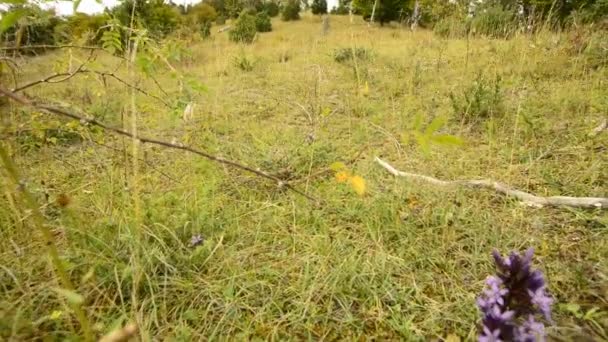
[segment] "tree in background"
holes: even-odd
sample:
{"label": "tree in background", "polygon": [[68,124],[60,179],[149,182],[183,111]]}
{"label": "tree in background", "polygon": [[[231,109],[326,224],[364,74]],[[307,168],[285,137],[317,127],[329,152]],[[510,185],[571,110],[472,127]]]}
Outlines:
{"label": "tree in background", "polygon": [[282,20],[284,21],[288,21],[299,20],[300,18],[299,11],[300,13],[300,2],[297,0],[288,0],[285,4],[282,10]]}
{"label": "tree in background", "polygon": [[246,11],[243,11],[239,16],[235,23],[233,28],[229,32],[229,37],[231,41],[239,43],[244,43],[248,44],[253,42],[257,31],[256,28],[256,21],[255,17]]}
{"label": "tree in background", "polygon": [[257,13],[257,14],[255,18],[256,24],[256,28],[257,32],[268,32],[272,31],[272,26],[270,16],[265,12],[264,11]]}
{"label": "tree in background", "polygon": [[201,23],[206,22],[212,22],[216,19],[218,15],[216,9],[212,6],[204,2],[201,2],[197,4],[188,8],[185,14],[187,18],[189,18],[191,22]]}
{"label": "tree in background", "polygon": [[134,8],[134,0],[126,0],[118,6],[111,10],[111,14],[125,27],[130,27],[131,23],[131,14],[134,13],[135,21],[136,25],[146,28],[152,37],[162,38],[176,29],[180,23],[181,19],[180,13],[178,9],[168,4],[166,4],[161,0],[139,0]]}
{"label": "tree in background", "polygon": [[345,15],[349,14],[350,10],[351,0],[339,0],[338,5],[337,7],[334,6],[331,10],[330,14],[341,15]]}
{"label": "tree in background", "polygon": [[311,7],[311,10],[313,14],[318,15],[327,14],[327,1],[325,0],[313,0]]}
{"label": "tree in background", "polygon": [[102,27],[106,24],[110,17],[106,14],[90,15],[83,13],[77,13],[68,17],[55,27],[55,42],[69,42],[75,39],[86,39],[86,44],[96,44],[102,36]]}
{"label": "tree in background", "polygon": [[[408,16],[410,12],[409,0],[354,0],[352,4],[357,14],[361,14],[365,20],[371,20],[372,12],[374,16],[373,20],[378,22],[382,25],[391,21],[397,20],[400,21]],[[374,11],[374,6],[376,7]]]}
{"label": "tree in background", "polygon": [[54,44],[56,33],[54,29],[64,21],[61,18],[56,16],[54,10],[43,10],[35,4],[28,4],[26,5],[18,5],[12,6],[8,9],[8,13],[19,13],[20,17],[10,26],[2,29],[2,34],[0,38],[5,42],[16,46]]}
{"label": "tree in background", "polygon": [[264,11],[271,17],[275,17],[280,13],[280,9],[277,3],[273,1],[267,1],[269,2],[264,3]]}

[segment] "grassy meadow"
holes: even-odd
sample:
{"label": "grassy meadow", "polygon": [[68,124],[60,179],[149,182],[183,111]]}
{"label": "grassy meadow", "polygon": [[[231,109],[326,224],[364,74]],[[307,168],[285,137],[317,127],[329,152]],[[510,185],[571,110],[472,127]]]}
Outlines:
{"label": "grassy meadow", "polygon": [[[143,144],[133,156],[133,141],[13,104],[2,106],[3,143],[43,213],[93,329],[98,337],[131,321],[139,325],[141,340],[409,340],[476,339],[479,314],[475,300],[494,268],[490,255],[494,247],[503,253],[535,247],[535,265],[543,270],[555,301],[551,341],[599,341],[608,339],[608,214],[600,209],[532,208],[489,191],[445,188],[393,176],[373,161],[377,155],[399,169],[449,180],[490,178],[539,195],[608,196],[608,134],[589,135],[608,113],[608,62],[579,52],[576,31],[517,35],[509,40],[442,38],[426,30],[411,31],[398,26],[370,27],[362,19],[331,16],[329,33],[323,36],[321,19],[307,15],[297,22],[273,21],[273,32],[259,34],[253,45],[236,45],[214,26],[211,40],[178,38],[160,45],[173,55],[168,63],[185,77],[182,82],[159,60],[153,79],[136,70],[127,70],[123,60],[98,51],[88,68],[113,72],[154,97],[133,90],[112,78],[84,72],[59,83],[34,86],[24,92],[42,101],[68,105],[114,126],[131,127],[131,110],[136,108],[138,133],[188,145],[277,175],[321,201],[316,203],[265,180],[182,151]],[[79,324],[65,300],[55,289],[59,286],[30,210],[21,201],[4,168],[0,206],[0,340],[79,340]],[[19,85],[73,67],[88,58],[87,51],[65,49],[20,60]],[[411,139],[413,131],[423,131],[436,118],[444,119],[435,132],[461,138],[461,146]],[[365,194],[361,197],[347,184],[338,182],[328,166],[342,161],[351,172],[365,179]],[[179,102],[195,102],[192,118],[184,120]],[[200,234],[204,241],[197,247],[189,246],[191,237]],[[186,89],[191,79],[203,85]],[[12,87],[12,78],[4,78],[5,86]]]}

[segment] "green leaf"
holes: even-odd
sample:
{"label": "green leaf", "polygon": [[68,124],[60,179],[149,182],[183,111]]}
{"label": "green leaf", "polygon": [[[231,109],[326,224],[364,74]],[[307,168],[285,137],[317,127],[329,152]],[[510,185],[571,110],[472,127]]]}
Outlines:
{"label": "green leaf", "polygon": [[421,130],[423,122],[423,119],[422,114],[418,113],[419,114],[416,114],[414,118],[413,129],[417,131]]}
{"label": "green leaf", "polygon": [[3,15],[3,16],[0,20],[0,34],[4,33],[7,30],[13,26],[20,18],[26,14],[26,11],[22,10],[14,10]]}
{"label": "green leaf", "polygon": [[80,305],[84,303],[84,297],[74,291],[60,288],[54,288],[53,290],[59,294],[60,296],[64,297],[69,304],[76,305]]}
{"label": "green leaf", "polygon": [[342,162],[338,162],[340,161],[332,163],[329,167],[332,171],[339,171],[345,169],[346,169],[346,165]]}
{"label": "green leaf", "polygon": [[590,320],[594,318],[596,316],[595,313],[599,311],[599,308],[597,307],[593,307],[593,308],[586,312],[583,317],[584,320]]}
{"label": "green leaf", "polygon": [[1,0],[0,3],[1,4],[7,4],[18,5],[25,4],[26,2],[26,0]]}
{"label": "green leaf", "polygon": [[425,132],[426,135],[430,135],[438,130],[444,125],[446,121],[444,117],[435,117],[430,124],[426,127]]}
{"label": "green leaf", "polygon": [[207,92],[207,88],[200,82],[198,80],[191,78],[189,78],[185,80],[185,82],[190,89],[195,91],[202,92]]}
{"label": "green leaf", "polygon": [[73,3],[73,11],[75,14],[82,0],[74,0]]}
{"label": "green leaf", "polygon": [[453,145],[458,146],[463,145],[464,142],[459,138],[455,136],[449,135],[433,135],[435,136],[431,136],[431,140],[436,143],[438,144],[445,145]]}

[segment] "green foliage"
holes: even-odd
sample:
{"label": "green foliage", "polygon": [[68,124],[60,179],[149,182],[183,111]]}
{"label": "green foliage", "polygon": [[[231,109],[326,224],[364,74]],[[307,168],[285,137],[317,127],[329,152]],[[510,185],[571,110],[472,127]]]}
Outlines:
{"label": "green foliage", "polygon": [[264,11],[271,17],[276,17],[280,13],[280,9],[277,3],[273,1],[268,1],[264,3],[263,11]]}
{"label": "green foliage", "polygon": [[358,60],[366,60],[370,58],[372,54],[371,49],[360,47],[355,48],[344,48],[336,49],[333,56],[335,61],[339,63],[344,63],[352,61],[355,57]]}
{"label": "green foliage", "polygon": [[311,9],[312,13],[316,15],[327,14],[327,1],[325,0],[313,0],[311,7]]}
{"label": "green foliage", "polygon": [[479,73],[476,78],[473,84],[463,90],[460,96],[455,95],[452,91],[450,94],[450,99],[455,116],[466,123],[475,123],[488,118],[495,117],[503,113],[503,94],[501,88],[501,77],[497,75],[495,79],[489,80]]}
{"label": "green foliage", "polygon": [[470,21],[454,17],[446,17],[439,20],[433,27],[433,32],[438,35],[445,38],[458,38],[465,37],[469,34],[470,30]]}
{"label": "green foliage", "polygon": [[126,0],[118,6],[111,10],[111,14],[118,20],[123,27],[130,27],[131,23],[131,14],[134,13],[136,27],[142,27],[148,30],[151,37],[158,38],[164,37],[176,29],[181,20],[179,9],[166,4],[160,0],[145,0],[137,1],[137,4],[134,8],[134,0]]}
{"label": "green foliage", "polygon": [[216,20],[216,25],[224,25],[226,22],[226,17],[222,16],[224,15],[219,15]]}
{"label": "green foliage", "polygon": [[[55,28],[62,23],[62,19],[56,16],[53,10],[43,10],[37,5],[16,5],[11,7],[9,12],[2,16],[0,23],[0,38],[6,43],[18,46],[29,45],[37,45],[54,44],[55,38]],[[36,51],[28,51],[34,53]]]}
{"label": "green foliage", "polygon": [[473,34],[483,35],[484,36],[494,38],[508,38],[512,36],[517,29],[517,23],[515,13],[511,10],[505,9],[499,5],[493,5],[482,10],[474,16],[471,22],[471,30]]}
{"label": "green foliage", "polygon": [[256,29],[259,32],[268,32],[272,31],[272,25],[270,17],[266,12],[261,12],[256,15],[255,19]]}
{"label": "green foliage", "polygon": [[213,22],[218,16],[216,9],[210,5],[203,2],[201,2],[188,9],[186,14],[189,19],[189,22],[199,23],[209,22]]}
{"label": "green foliage", "polygon": [[588,66],[595,69],[608,66],[608,31],[599,31],[591,34],[588,38],[586,46],[584,49],[582,54],[585,62]]}
{"label": "green foliage", "polygon": [[226,16],[230,18],[238,18],[242,12],[245,7],[245,3],[241,0],[225,0],[224,2],[225,12]]}
{"label": "green foliage", "polygon": [[242,71],[249,72],[253,70],[254,68],[254,61],[246,56],[243,52],[238,56],[236,56],[233,60],[233,65],[238,69]]}
{"label": "green foliage", "polygon": [[288,0],[284,5],[284,6],[281,13],[281,17],[283,21],[288,21],[299,20],[300,18],[299,12],[301,10],[299,1],[297,0]]}
{"label": "green foliage", "polygon": [[248,44],[252,43],[256,35],[256,18],[249,14],[244,11],[238,18],[229,32],[229,37],[231,41],[239,43],[244,43]]}
{"label": "green foliage", "polygon": [[123,43],[120,28],[120,24],[117,20],[113,20],[109,22],[105,31],[103,31],[100,41],[103,49],[107,51],[111,54],[115,54],[123,51]]}
{"label": "green foliage", "polygon": [[424,117],[418,113],[414,119],[413,126],[404,136],[404,142],[415,142],[422,151],[423,153],[428,155],[430,153],[431,145],[450,146],[459,146],[463,144],[463,141],[459,138],[455,136],[447,134],[437,133],[446,125],[447,121],[444,117],[436,117],[424,128]]}
{"label": "green foliage", "polygon": [[331,9],[330,13],[333,15],[347,15],[349,14],[349,10],[348,7],[344,6],[341,4],[340,3],[337,7],[335,6]]}
{"label": "green foliage", "polygon": [[[409,11],[408,2],[403,0],[378,0],[377,4],[375,0],[353,0],[353,6],[357,13],[362,15],[365,20],[371,20],[372,13],[374,13],[374,21],[378,22],[382,25],[391,21],[404,19],[409,16]],[[374,11],[374,5],[376,5],[375,12]]]}
{"label": "green foliage", "polygon": [[199,24],[199,32],[202,38],[207,38],[211,36],[211,29],[212,25],[211,22],[206,21]]}
{"label": "green foliage", "polygon": [[95,44],[99,43],[103,32],[103,28],[111,18],[105,14],[97,15],[90,15],[82,13],[77,13],[66,18],[67,19],[55,27],[55,38],[56,42],[69,42],[75,39],[85,38],[87,44]]}

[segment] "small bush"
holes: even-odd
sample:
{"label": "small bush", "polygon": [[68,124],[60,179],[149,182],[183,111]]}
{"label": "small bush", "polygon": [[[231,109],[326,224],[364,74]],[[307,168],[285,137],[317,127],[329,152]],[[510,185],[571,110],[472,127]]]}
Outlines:
{"label": "small bush", "polygon": [[221,15],[217,17],[215,23],[216,21],[216,25],[224,25],[226,22],[226,17]]}
{"label": "small bush", "polygon": [[256,29],[259,32],[268,32],[272,31],[272,26],[270,16],[265,12],[261,12],[257,14],[255,19]]}
{"label": "small bush", "polygon": [[437,22],[433,27],[433,32],[438,35],[445,38],[459,38],[466,37],[470,30],[470,22],[464,19],[460,19],[453,17],[446,17]]}
{"label": "small bush", "polygon": [[299,11],[300,13],[300,4],[298,0],[289,0],[284,6],[283,10],[282,11],[282,20],[285,21],[299,20],[300,18]]}
{"label": "small bush", "polygon": [[247,44],[252,43],[254,39],[257,32],[256,29],[256,18],[253,16],[245,12],[243,12],[238,18],[232,28],[229,32],[229,39],[234,42]]}
{"label": "small bush", "polygon": [[587,44],[582,53],[585,61],[587,65],[591,68],[596,69],[601,67],[608,66],[608,32],[598,31],[591,35],[588,40]]}
{"label": "small bush", "polygon": [[449,95],[451,101],[455,116],[459,118],[464,122],[469,123],[474,123],[488,118],[495,117],[503,112],[503,95],[501,89],[501,79],[499,75],[493,80],[489,80],[479,73],[472,85],[462,91],[462,95],[458,96],[453,93]]}
{"label": "small bush", "polygon": [[483,10],[474,17],[471,22],[471,28],[473,33],[493,38],[502,38],[506,39],[511,37],[515,32],[518,26],[514,12],[510,10],[504,9],[500,6],[492,6]]}
{"label": "small bush", "polygon": [[249,72],[253,70],[254,68],[254,62],[245,55],[243,54],[239,56],[234,58],[233,63],[234,66],[242,71]]}
{"label": "small bush", "polygon": [[217,13],[215,8],[206,3],[201,2],[193,6],[188,10],[187,15],[191,20],[199,23],[206,22],[210,22],[214,21],[217,17]]}
{"label": "small bush", "polygon": [[368,60],[371,56],[371,51],[368,49],[359,47],[354,49],[352,48],[344,48],[338,49],[334,51],[334,60],[339,63],[345,63],[351,61],[356,57],[359,60]]}
{"label": "small bush", "polygon": [[272,1],[270,1],[264,4],[264,11],[271,17],[275,17],[279,14],[280,10],[278,4]]}
{"label": "small bush", "polygon": [[212,26],[211,22],[207,21],[206,21],[199,24],[199,32],[202,38],[207,38],[211,36],[211,26]]}

